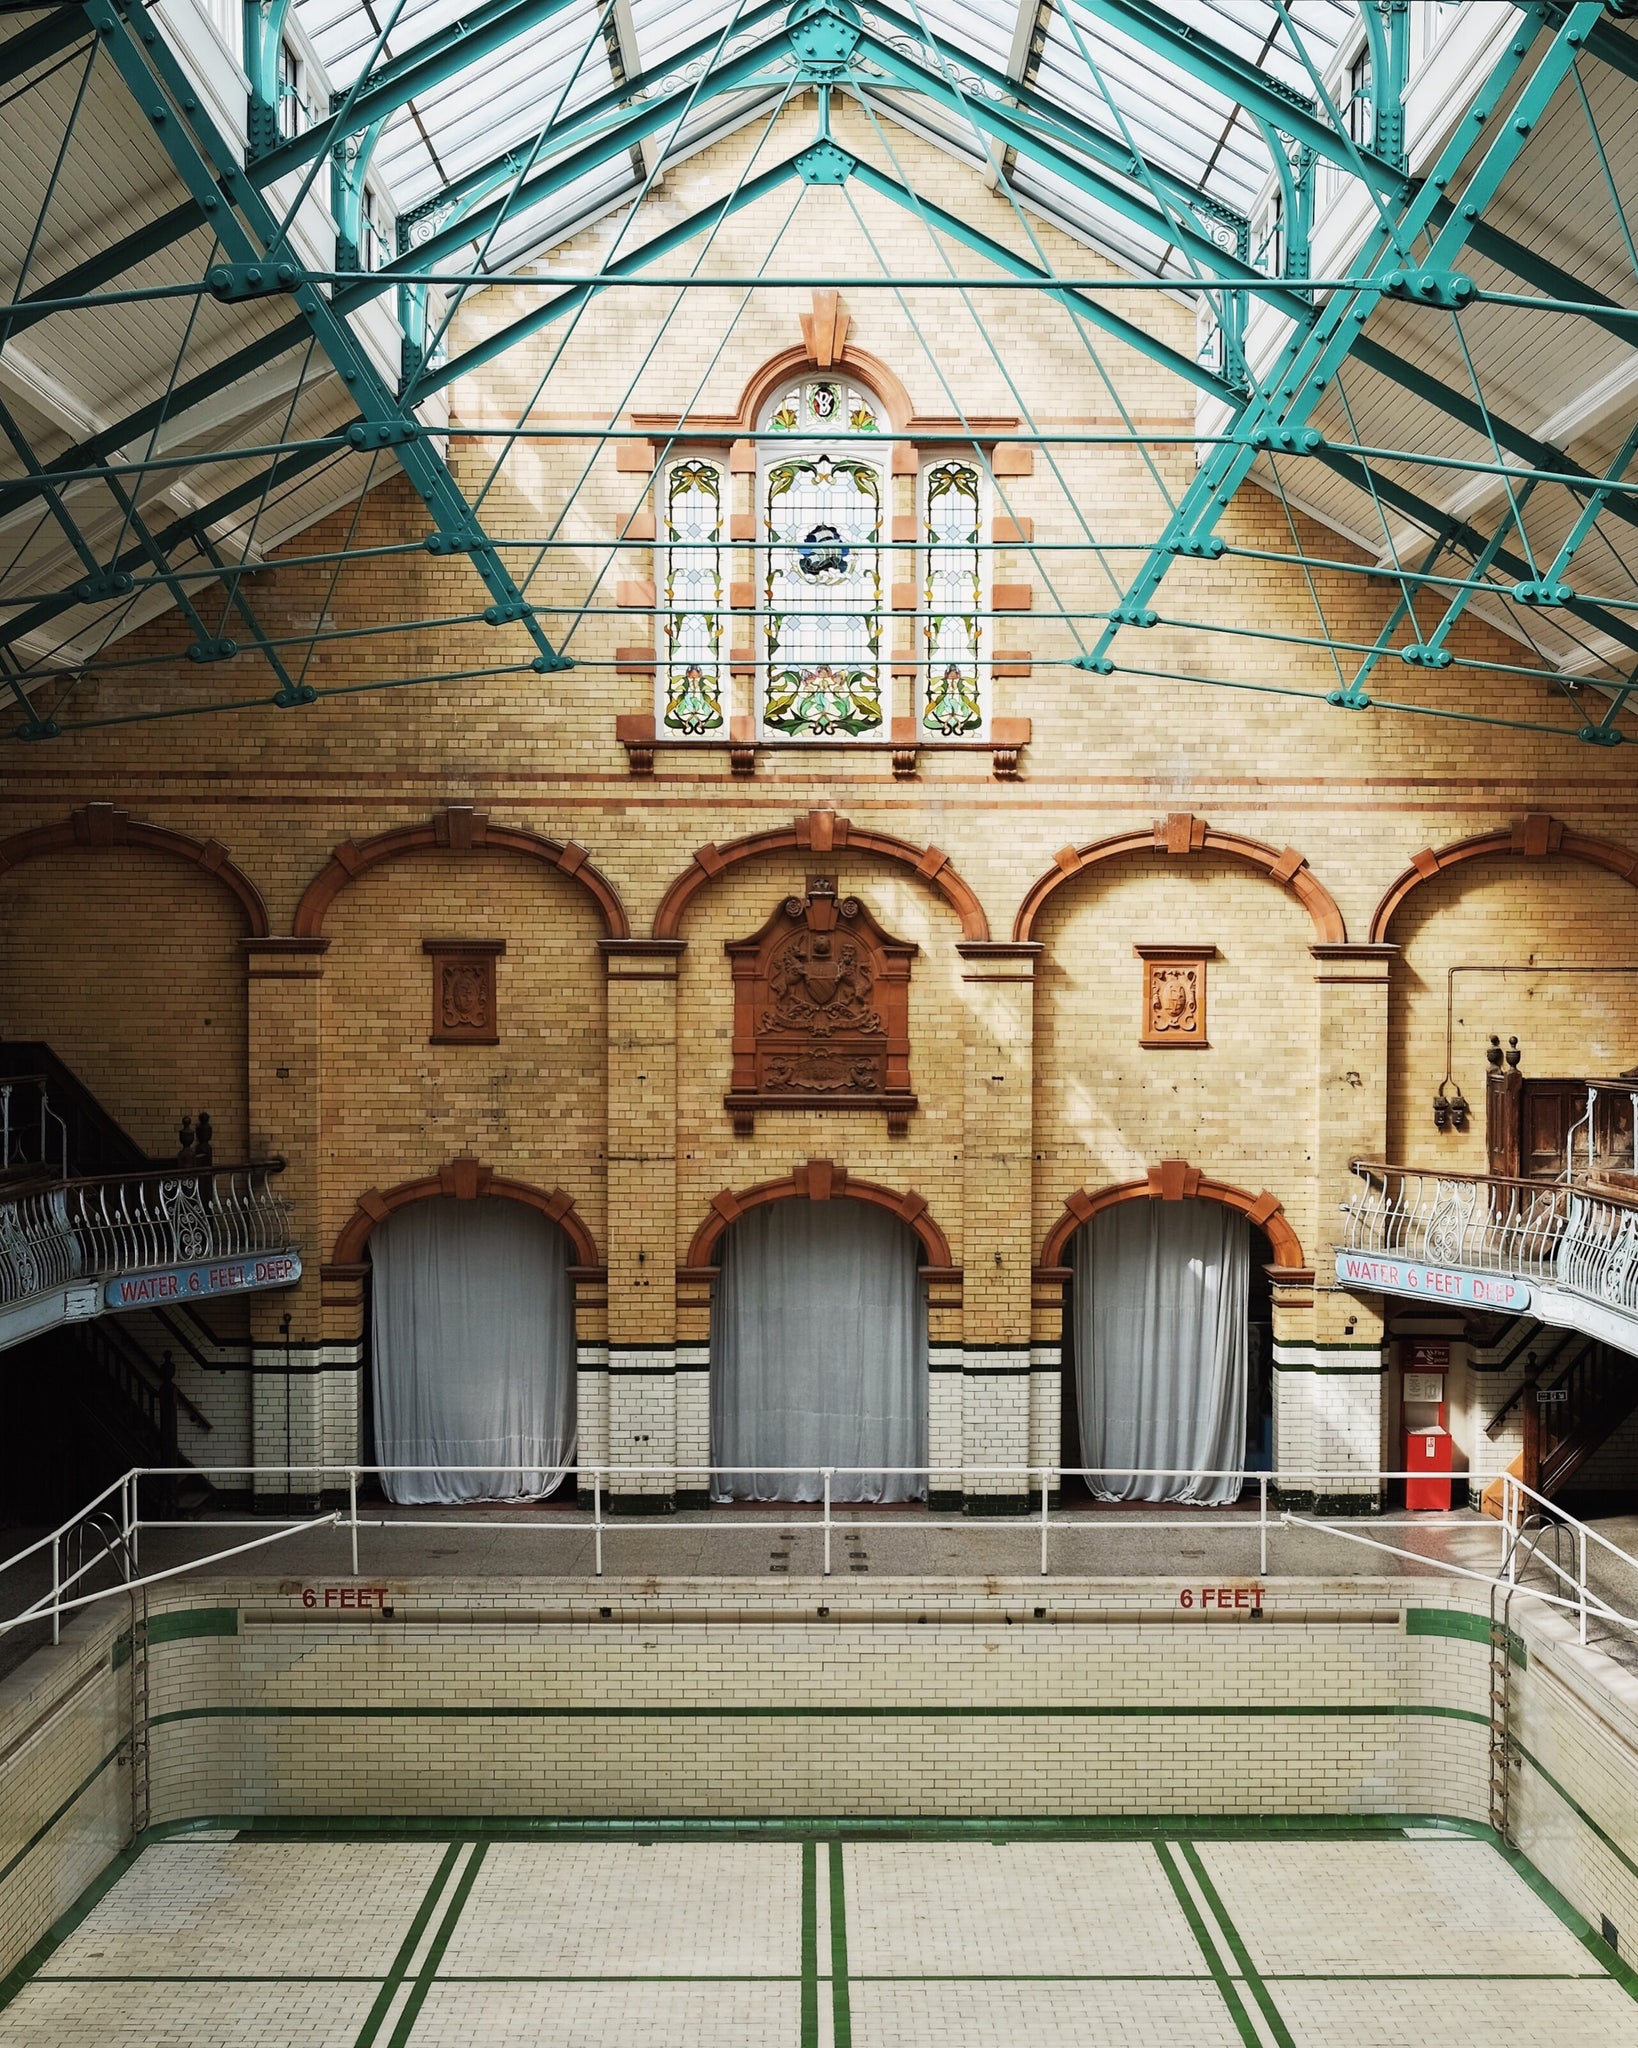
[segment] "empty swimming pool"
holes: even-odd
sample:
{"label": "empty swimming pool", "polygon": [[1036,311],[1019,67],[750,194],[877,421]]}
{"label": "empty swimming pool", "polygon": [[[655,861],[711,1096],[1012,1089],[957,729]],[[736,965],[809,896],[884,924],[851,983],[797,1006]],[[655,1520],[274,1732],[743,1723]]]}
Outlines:
{"label": "empty swimming pool", "polygon": [[701,1829],[566,1835],[287,1836],[208,1829],[151,1842],[66,1923],[0,2015],[2,2048],[128,2048],[169,2040],[220,2048],[505,2048],[548,2041],[571,2048],[956,2048],[1163,2043],[1190,2048],[1401,2048],[1406,2041],[1502,2037],[1522,2048],[1630,2044],[1638,2027],[1634,2004],[1564,1902],[1485,1841],[1457,1830],[1369,1826],[1275,1833],[1248,1827],[1052,1838],[1050,1830],[906,1831],[885,1839],[841,1831],[712,1839]]}

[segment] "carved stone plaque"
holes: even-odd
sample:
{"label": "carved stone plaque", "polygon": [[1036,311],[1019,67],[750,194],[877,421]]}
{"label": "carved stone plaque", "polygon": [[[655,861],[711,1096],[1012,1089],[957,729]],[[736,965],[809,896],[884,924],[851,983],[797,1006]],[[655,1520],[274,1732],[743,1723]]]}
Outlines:
{"label": "carved stone plaque", "polygon": [[917,1102],[908,1082],[908,982],[915,945],[887,935],[857,897],[839,897],[835,876],[811,876],[804,896],[787,897],[756,934],[725,945],[733,964],[735,999],[732,1087],[725,1099],[738,1136],[751,1136],[757,1109],[863,1108],[885,1111],[890,1135],[903,1135]]}
{"label": "carved stone plaque", "polygon": [[432,969],[432,1012],[430,1041],[437,1044],[498,1044],[495,959],[505,951],[505,940],[425,939],[422,951],[430,958]]}
{"label": "carved stone plaque", "polygon": [[1144,1048],[1209,1047],[1207,1032],[1207,978],[1209,961],[1218,956],[1215,946],[1139,945],[1133,950],[1144,963],[1140,1043]]}

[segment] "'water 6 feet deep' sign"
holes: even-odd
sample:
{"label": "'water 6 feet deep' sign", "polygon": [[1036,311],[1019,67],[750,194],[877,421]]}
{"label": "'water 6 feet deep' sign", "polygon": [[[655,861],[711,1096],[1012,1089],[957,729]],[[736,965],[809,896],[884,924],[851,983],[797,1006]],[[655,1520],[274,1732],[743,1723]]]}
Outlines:
{"label": "'water 6 feet deep' sign", "polygon": [[1346,1285],[1445,1302],[1471,1304],[1518,1313],[1527,1308],[1531,1299],[1530,1283],[1510,1276],[1481,1274],[1420,1264],[1379,1254],[1340,1251],[1336,1255],[1336,1277]]}
{"label": "'water 6 feet deep' sign", "polygon": [[117,1278],[106,1283],[104,1299],[110,1309],[134,1309],[252,1290],[294,1285],[302,1275],[301,1255],[293,1251],[234,1259],[227,1259]]}

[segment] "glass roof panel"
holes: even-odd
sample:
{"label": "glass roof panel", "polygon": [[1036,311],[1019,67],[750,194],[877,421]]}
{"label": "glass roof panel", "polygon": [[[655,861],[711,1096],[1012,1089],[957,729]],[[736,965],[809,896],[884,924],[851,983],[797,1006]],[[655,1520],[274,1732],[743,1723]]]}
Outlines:
{"label": "glass roof panel", "polygon": [[[451,183],[475,176],[511,151],[530,152],[546,125],[562,121],[639,74],[653,91],[686,91],[719,53],[726,58],[765,41],[771,73],[789,68],[782,10],[759,0],[569,0],[512,42],[440,81],[389,118],[373,162],[398,212],[433,203]],[[959,86],[962,96],[1003,96],[999,86],[965,68],[973,61],[1000,75],[1034,41],[1026,74],[1042,97],[1122,148],[1136,148],[1155,171],[1248,214],[1270,173],[1268,147],[1260,127],[1227,95],[1115,27],[1093,0],[880,0],[892,13],[878,14],[860,0],[866,25]],[[1355,0],[1168,0],[1154,11],[1214,42],[1309,98],[1359,24]],[[366,66],[397,57],[476,11],[469,0],[364,0],[295,0],[296,12],[340,95]],[[1052,168],[1008,154],[1014,189],[1123,262],[1186,283],[1190,268],[1167,243]],[[626,152],[577,178],[497,236],[489,260],[520,261],[640,184],[642,167]],[[962,112],[897,90],[871,94],[882,115],[936,137],[978,163],[985,153]],[[658,131],[673,159],[731,126],[757,99],[701,94],[679,127]],[[1020,36],[1020,6],[1039,30]],[[554,151],[541,147],[537,161],[544,170]],[[651,167],[655,140],[641,154]]]}

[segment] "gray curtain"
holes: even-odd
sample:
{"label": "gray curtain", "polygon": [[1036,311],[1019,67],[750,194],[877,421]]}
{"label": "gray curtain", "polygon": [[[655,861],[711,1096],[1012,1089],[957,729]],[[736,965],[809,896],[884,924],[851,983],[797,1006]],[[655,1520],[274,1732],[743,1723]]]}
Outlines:
{"label": "gray curtain", "polygon": [[372,1354],[376,1463],[460,1463],[488,1469],[461,1474],[401,1473],[382,1480],[389,1500],[402,1503],[446,1503],[480,1499],[540,1499],[555,1491],[575,1455],[575,1352],[567,1238],[540,1212],[508,1200],[439,1198],[410,1205],[389,1217],[372,1232]]}
{"label": "gray curtain", "polygon": [[[713,1306],[711,1349],[711,1456],[714,1467],[798,1466],[801,1472],[713,1470],[714,1499],[811,1500],[822,1498],[821,1466],[917,1467],[927,1460],[927,1337],[919,1242],[907,1225],[878,1207],[849,1199],[813,1202],[790,1198],[751,1210],[727,1231]],[[925,1475],[891,1476],[879,1472],[832,1480],[832,1500],[879,1502],[924,1497]]]}
{"label": "gray curtain", "polygon": [[[1249,1227],[1244,1216],[1208,1199],[1138,1200],[1116,1204],[1080,1228],[1072,1241],[1073,1338],[1082,1463],[1089,1467],[1243,1471],[1248,1359]],[[1242,1478],[1218,1480],[1112,1478],[1089,1482],[1098,1498],[1219,1505],[1238,1499]]]}

